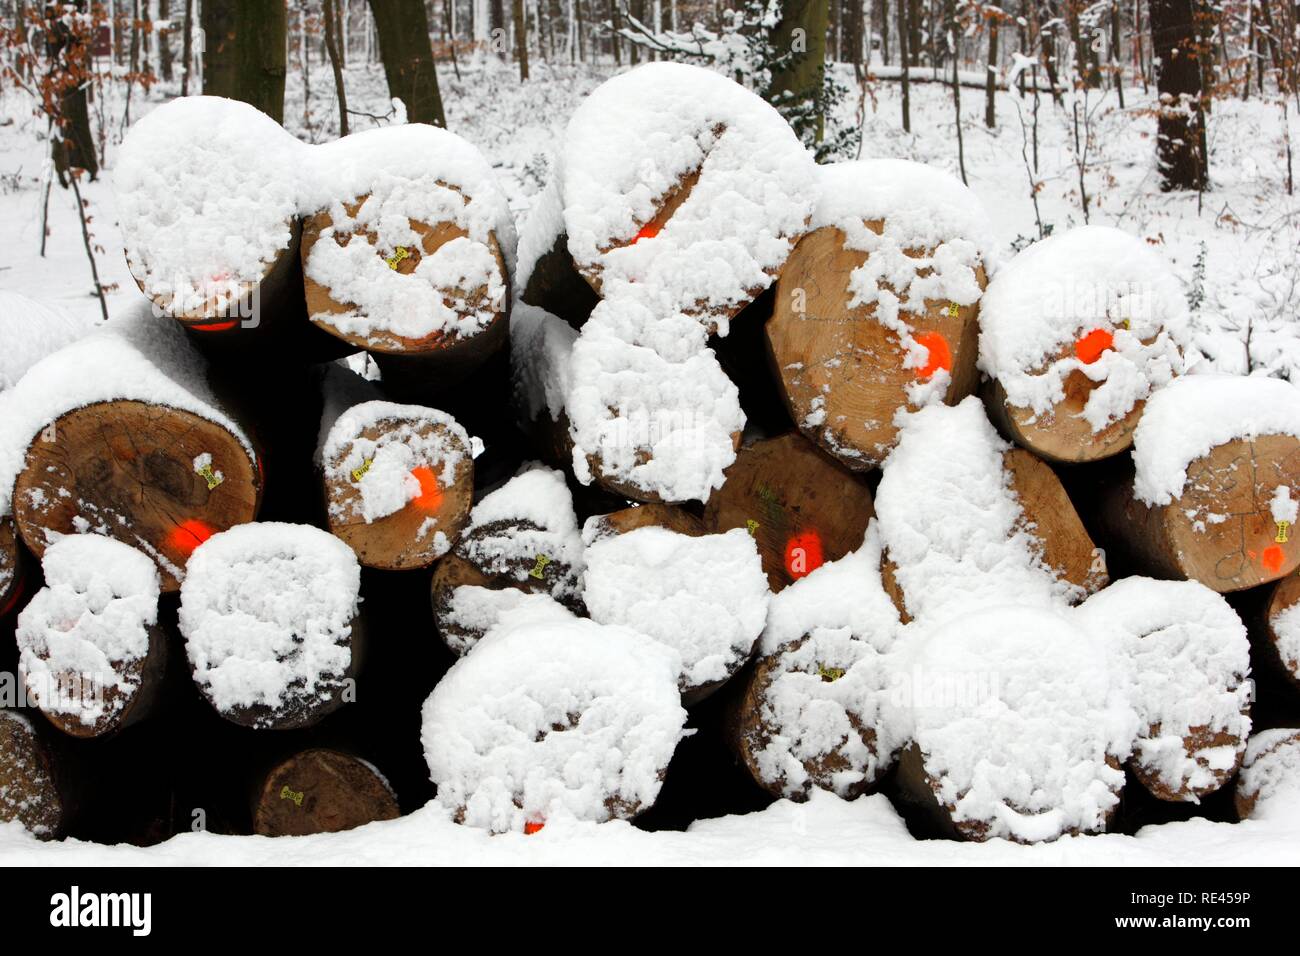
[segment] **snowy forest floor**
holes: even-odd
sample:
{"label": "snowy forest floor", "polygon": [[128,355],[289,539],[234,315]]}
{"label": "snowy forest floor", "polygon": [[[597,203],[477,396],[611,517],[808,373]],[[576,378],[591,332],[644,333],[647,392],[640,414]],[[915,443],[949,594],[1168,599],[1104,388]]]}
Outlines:
{"label": "snowy forest floor", "polygon": [[[568,862],[1030,863],[1156,864],[1292,862],[1300,837],[1300,817],[1234,825],[1198,820],[1143,829],[1136,838],[1118,835],[1073,839],[1036,847],[915,842],[884,796],[847,803],[821,793],[806,807],[781,801],[761,813],[699,822],[687,833],[644,833],[627,825],[559,825],[534,838],[486,836],[449,823],[433,805],[392,823],[294,841],[292,851],[263,839],[186,834],[154,849],[107,848],[76,842],[39,846],[16,825],[0,825],[0,860],[24,863],[116,862],[309,863],[344,859],[360,863]],[[1222,372],[1266,371],[1300,380],[1300,327],[1290,313],[1300,271],[1300,200],[1286,193],[1286,143],[1278,105],[1260,100],[1216,102],[1209,126],[1213,188],[1204,195],[1160,193],[1155,165],[1155,125],[1150,96],[1132,89],[1122,110],[1113,94],[1092,93],[1089,105],[1093,138],[1084,179],[1093,223],[1115,225],[1152,243],[1169,259],[1185,286],[1199,332],[1198,346],[1208,362]],[[547,180],[553,151],[569,114],[614,68],[533,65],[533,79],[521,85],[512,66],[489,59],[438,68],[449,127],[478,146],[495,166],[519,222]],[[7,90],[0,100],[0,287],[76,312],[98,313],[72,195],[54,185],[50,199],[47,255],[40,257],[42,189],[48,145],[26,98]],[[968,182],[991,214],[1005,257],[1039,235],[1024,154],[1034,99],[998,93],[996,130],[984,128],[982,92],[962,89],[963,135]],[[958,152],[950,89],[930,82],[912,87],[913,133],[901,131],[898,83],[881,80],[863,102],[861,157],[905,157],[958,173]],[[1039,101],[1040,213],[1044,227],[1059,232],[1085,222],[1069,116],[1044,95]],[[123,107],[117,93],[106,104],[112,127],[103,176],[85,188],[101,277],[111,287],[110,310],[139,300],[125,265],[110,178]],[[308,101],[300,73],[291,72],[285,110],[286,127],[305,140],[322,143],[337,136],[337,110],[327,67],[314,62]],[[359,114],[391,114],[381,67],[354,64],[345,74],[350,105]],[[158,85],[143,100],[136,90],[131,114],[137,116],[176,93],[175,86]],[[1292,111],[1290,138],[1300,144],[1300,124]],[[853,123],[858,102],[849,102],[843,117]],[[354,130],[377,124],[356,114]]]}

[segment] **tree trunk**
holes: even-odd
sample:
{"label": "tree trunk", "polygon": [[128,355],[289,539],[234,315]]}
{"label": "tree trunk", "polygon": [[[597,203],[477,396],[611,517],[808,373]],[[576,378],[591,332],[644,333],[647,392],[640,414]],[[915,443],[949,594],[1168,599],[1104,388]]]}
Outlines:
{"label": "tree trunk", "polygon": [[513,18],[516,52],[519,65],[520,77],[520,82],[527,82],[529,75],[527,32],[527,22],[525,0],[513,0]]}
{"label": "tree trunk", "polygon": [[1203,190],[1208,186],[1208,163],[1200,65],[1196,50],[1197,33],[1194,18],[1194,0],[1152,0],[1149,5],[1152,52],[1158,62],[1157,87],[1161,102],[1157,127],[1157,161],[1164,191]]}
{"label": "tree trunk", "polygon": [[805,130],[795,129],[807,143],[807,133],[811,131],[813,142],[822,142],[825,121],[822,91],[825,74],[826,40],[828,21],[828,4],[823,0],[787,0],[782,5],[782,18],[772,32],[771,41],[776,50],[795,52],[787,67],[773,70],[767,97],[788,117],[804,117]]}
{"label": "tree trunk", "polygon": [[324,0],[325,42],[333,74],[339,111],[339,136],[347,136],[349,131],[346,93],[342,67],[342,56],[335,5],[338,0]]}
{"label": "tree trunk", "polygon": [[986,85],[986,97],[985,118],[986,128],[993,129],[996,125],[995,103],[997,64],[998,66],[998,40],[999,22],[996,16],[989,18],[988,25],[988,51]]}
{"label": "tree trunk", "polygon": [[287,10],[285,0],[202,0],[201,25],[204,32],[204,93],[238,100],[248,103],[279,122],[283,123],[285,86],[287,66]]}
{"label": "tree trunk", "polygon": [[172,28],[170,24],[169,7],[170,0],[158,0],[158,10],[160,19],[169,23],[167,28],[159,32],[157,39],[159,70],[161,78],[165,82],[170,82],[173,78],[173,55],[171,47],[171,38]]}
{"label": "tree trunk", "polygon": [[66,186],[72,170],[85,170],[93,181],[98,177],[99,165],[91,127],[87,93],[91,68],[90,50],[80,32],[70,29],[60,21],[55,21],[46,40],[46,52],[50,59],[50,67],[61,85],[58,94],[57,130],[51,141],[52,158],[61,183]]}
{"label": "tree trunk", "polygon": [[910,0],[896,0],[898,17],[899,59],[901,74],[901,106],[903,131],[910,133],[910,70],[911,62],[909,54],[910,50],[910,26],[909,21],[911,4]]}
{"label": "tree trunk", "polygon": [[193,58],[193,15],[195,0],[181,0],[184,4],[182,50],[182,67],[181,96],[188,96]]}
{"label": "tree trunk", "polygon": [[422,0],[370,0],[390,96],[402,100],[406,107],[408,120],[413,123],[426,123],[445,128],[446,121],[435,68],[425,9]]}
{"label": "tree trunk", "polygon": [[706,506],[704,522],[710,533],[723,533],[734,528],[747,528],[755,540],[771,590],[776,593],[826,562],[836,561],[861,546],[868,523],[874,514],[872,496],[865,482],[823,453],[797,431],[776,438],[758,441],[742,448],[726,473],[726,484],[713,492]]}

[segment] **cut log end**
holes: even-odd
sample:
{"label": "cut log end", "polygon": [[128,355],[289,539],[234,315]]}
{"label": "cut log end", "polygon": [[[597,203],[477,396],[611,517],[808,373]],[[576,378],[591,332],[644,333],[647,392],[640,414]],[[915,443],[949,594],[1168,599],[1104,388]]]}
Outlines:
{"label": "cut log end", "polygon": [[0,822],[17,822],[38,837],[46,839],[56,838],[64,831],[66,823],[64,802],[54,776],[51,756],[29,720],[16,712],[0,710]]}
{"label": "cut log end", "polygon": [[395,819],[401,815],[396,797],[386,780],[373,766],[354,756],[330,749],[311,749],[295,755],[274,767],[261,788],[254,811],[254,831],[262,836],[284,836],[345,831],[376,821]]}
{"label": "cut log end", "polygon": [[[646,488],[628,478],[621,478],[606,471],[601,457],[598,452],[586,455],[588,468],[595,481],[601,488],[627,500],[645,503],[668,503],[659,492]],[[640,447],[637,451],[637,463],[644,463],[652,459],[649,447]],[[742,433],[738,431],[731,434],[732,447],[738,452],[741,446]]]}
{"label": "cut log end", "polygon": [[[362,565],[385,570],[406,570],[427,567],[453,547],[469,517],[473,494],[474,469],[471,449],[439,421],[386,418],[370,424],[342,448],[334,461],[324,463],[329,530],[352,547]],[[445,455],[417,455],[411,468],[392,479],[408,485],[418,481],[419,493],[398,510],[367,521],[365,485],[372,463],[391,445],[399,444],[418,449],[442,449]],[[341,466],[357,441],[374,444],[375,453],[350,472]],[[451,482],[446,481],[447,462],[454,457]]]}
{"label": "cut log end", "polygon": [[567,235],[561,232],[556,238],[550,249],[538,259],[528,277],[521,298],[525,303],[541,308],[561,318],[575,328],[581,328],[599,301],[599,295],[585,276],[579,273],[568,250]]}
{"label": "cut log end", "polygon": [[[1201,726],[1191,728],[1183,739],[1184,750],[1188,757],[1195,758],[1202,768],[1211,774],[1211,782],[1193,788],[1185,781],[1174,787],[1161,775],[1158,767],[1148,766],[1135,757],[1130,763],[1134,776],[1151,795],[1164,802],[1195,802],[1218,791],[1237,775],[1245,743],[1240,737]],[[1213,766],[1197,754],[1224,748],[1237,751],[1237,759],[1226,767]],[[1147,737],[1154,738],[1160,735],[1159,725],[1148,729]]]}
{"label": "cut log end", "polygon": [[164,591],[178,590],[190,553],[212,534],[254,519],[261,496],[261,478],[255,462],[238,438],[222,426],[189,412],[135,401],[93,403],[65,414],[32,442],[15,486],[14,502],[16,525],[25,545],[39,558],[54,535],[90,532],[105,534],[148,553],[158,565]]}
{"label": "cut log end", "polygon": [[834,561],[861,547],[868,523],[874,514],[873,498],[865,483],[818,450],[799,434],[792,432],[779,437],[756,442],[741,449],[735,462],[726,470],[726,483],[713,493],[705,509],[705,525],[714,534],[740,527],[749,530],[756,542],[771,589],[776,592],[828,561]]}
{"label": "cut log end", "polygon": [[[908,356],[898,333],[877,321],[875,305],[850,308],[849,274],[866,262],[868,253],[845,248],[846,237],[839,229],[827,226],[807,234],[792,253],[777,284],[773,316],[766,327],[769,347],[791,416],[803,433],[853,470],[865,470],[879,465],[897,440],[896,411],[910,407],[908,388],[923,384],[943,369],[950,377],[943,399],[951,405],[974,392],[978,379],[978,303],[967,305],[927,299],[919,312],[902,311],[914,340],[927,350],[924,365],[907,367]],[[975,272],[981,288],[987,283],[982,265]],[[874,221],[867,226],[879,232],[883,224]]]}
{"label": "cut log end", "polygon": [[1293,630],[1283,623],[1283,616],[1300,602],[1300,574],[1291,574],[1279,581],[1272,591],[1267,608],[1265,630],[1272,662],[1295,686],[1300,687],[1300,627],[1292,625]]}
{"label": "cut log end", "polygon": [[1046,413],[1038,414],[1029,408],[1011,405],[1003,388],[995,380],[987,383],[981,390],[991,419],[1009,439],[1050,461],[1067,464],[1097,461],[1126,451],[1132,447],[1133,436],[1145,405],[1145,401],[1138,401],[1128,413],[1095,432],[1082,414],[1089,397],[1103,382],[1095,382],[1077,368],[1067,376],[1064,382],[1065,397]]}
{"label": "cut log end", "polygon": [[671,505],[656,503],[631,507],[591,518],[588,524],[587,535],[594,541],[608,536],[622,534],[644,527],[658,527],[689,536],[702,536],[706,531],[699,518],[684,509]]}

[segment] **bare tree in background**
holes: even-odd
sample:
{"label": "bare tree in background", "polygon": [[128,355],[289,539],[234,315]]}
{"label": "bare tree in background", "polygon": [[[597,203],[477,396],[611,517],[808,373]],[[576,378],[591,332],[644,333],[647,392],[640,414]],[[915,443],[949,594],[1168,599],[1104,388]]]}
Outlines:
{"label": "bare tree in background", "polygon": [[1157,130],[1157,158],[1164,190],[1204,190],[1208,184],[1208,162],[1206,151],[1205,113],[1202,102],[1202,71],[1198,53],[1197,34],[1194,18],[1194,0],[1149,0],[1152,53],[1157,62],[1157,88],[1160,99]]}
{"label": "bare tree in background", "polygon": [[436,73],[426,12],[423,0],[369,0],[390,95],[404,102],[409,122],[426,123],[446,128],[446,121]]}
{"label": "bare tree in background", "polygon": [[201,25],[204,32],[203,69],[204,93],[245,101],[282,124],[284,115],[285,82],[287,69],[287,10],[285,0],[203,0],[201,7]]}
{"label": "bare tree in background", "polygon": [[336,0],[324,0],[324,21],[326,49],[332,69],[338,103],[340,136],[348,135],[347,101],[342,66],[341,44],[339,34],[339,23],[336,10]]}

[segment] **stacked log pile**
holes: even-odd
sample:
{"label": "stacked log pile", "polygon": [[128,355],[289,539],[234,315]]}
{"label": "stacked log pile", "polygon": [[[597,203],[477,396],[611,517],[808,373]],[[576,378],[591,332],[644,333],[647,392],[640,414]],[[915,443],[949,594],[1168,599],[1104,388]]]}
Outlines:
{"label": "stacked log pile", "polygon": [[[390,127],[308,147],[247,106],[197,97],[155,109],[127,135],[118,176],[127,260],[147,301],[96,329],[57,330],[0,378],[0,632],[23,698],[0,712],[0,815],[41,836],[152,843],[189,828],[277,836],[346,830],[428,805],[465,826],[531,835],[555,820],[626,820],[651,831],[828,790],[844,800],[882,791],[916,834],[1032,843],[1186,817],[1263,818],[1300,784],[1300,550],[1300,392],[1277,379],[1217,376],[1191,367],[1190,318],[1178,284],[1153,246],[1116,230],[1090,226],[1041,241],[1004,263],[980,202],[950,175],[914,163],[880,160],[818,167],[774,110],[725,77],[679,64],[654,63],[610,79],[571,117],[553,179],[533,204],[519,239],[489,161],[457,136],[428,126]],[[1253,673],[1281,675],[1253,702]]]}

